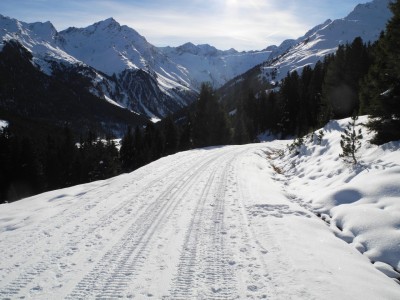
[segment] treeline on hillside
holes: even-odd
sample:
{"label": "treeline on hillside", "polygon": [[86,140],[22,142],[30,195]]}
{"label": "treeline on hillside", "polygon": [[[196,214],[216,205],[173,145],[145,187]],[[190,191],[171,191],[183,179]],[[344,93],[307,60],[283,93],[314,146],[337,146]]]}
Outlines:
{"label": "treeline on hillside", "polygon": [[158,124],[148,123],[143,127],[138,127],[134,130],[129,127],[121,142],[120,151],[112,138],[101,139],[95,132],[91,131],[82,136],[78,136],[67,126],[60,130],[53,129],[57,134],[29,134],[25,134],[13,124],[0,130],[0,203],[10,202],[43,192],[75,185],[109,178],[125,172],[130,172],[163,156],[191,148],[193,144],[189,133],[175,125],[171,118],[167,118]]}
{"label": "treeline on hillside", "polygon": [[171,116],[168,117],[156,124],[149,123],[143,131],[137,127],[134,131],[129,127],[121,142],[120,156],[122,164],[122,169],[126,172],[134,170],[142,166],[163,156],[194,148],[230,144],[232,141],[232,137],[230,125],[227,115],[219,103],[216,95],[210,84],[203,84],[201,88],[200,94],[194,110],[185,117],[185,122],[178,126]]}
{"label": "treeline on hillside", "polygon": [[204,84],[197,104],[195,113],[190,115],[190,120],[180,127],[169,117],[156,124],[149,122],[144,126],[137,126],[134,130],[129,126],[121,142],[120,151],[112,139],[108,138],[101,140],[97,134],[92,131],[78,138],[67,125],[63,130],[54,130],[57,134],[52,134],[46,129],[47,135],[34,132],[20,128],[20,124],[35,124],[26,120],[22,122],[11,122],[10,126],[0,130],[0,203],[10,202],[46,191],[108,178],[137,169],[161,157],[196,147],[203,147],[220,144],[229,144],[231,140],[231,131],[226,115],[218,102],[213,90],[209,85]]}
{"label": "treeline on hillside", "polygon": [[49,135],[44,139],[32,138],[26,135],[15,135],[10,128],[6,127],[0,130],[0,203],[13,201],[42,192],[115,176],[120,173],[120,166],[118,152],[115,144],[112,140],[100,141],[95,134],[90,132],[77,143],[72,131],[66,126],[61,135]]}
{"label": "treeline on hillside", "polygon": [[358,94],[360,87],[360,81],[367,73],[372,61],[373,46],[363,44],[362,38],[356,38],[352,43],[339,46],[337,53],[326,56],[323,61],[317,62],[313,68],[305,66],[300,74],[296,71],[287,74],[277,89],[272,89],[255,95],[250,91],[247,99],[239,99],[237,118],[242,118],[251,137],[267,130],[275,134],[283,136],[301,136],[324,125],[329,120],[351,116],[354,112],[358,112],[360,104]]}

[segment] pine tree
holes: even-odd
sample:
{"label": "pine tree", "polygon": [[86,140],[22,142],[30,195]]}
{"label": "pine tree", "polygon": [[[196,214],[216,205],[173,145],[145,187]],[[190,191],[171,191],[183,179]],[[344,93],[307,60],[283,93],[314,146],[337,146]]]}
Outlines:
{"label": "pine tree", "polygon": [[[237,104],[236,113],[234,116],[234,123],[233,142],[236,144],[244,144],[249,143],[251,139],[249,132],[249,128],[253,128],[254,124],[259,128],[258,121],[252,123],[249,119],[244,107],[243,99],[240,99]],[[249,100],[252,101],[251,106],[254,107],[258,104],[254,97],[250,95]],[[257,119],[254,115],[253,122]]]}
{"label": "pine tree", "polygon": [[164,150],[166,155],[172,154],[175,153],[178,147],[178,130],[171,116],[169,116],[163,121],[163,125],[165,140],[165,145]]}
{"label": "pine tree", "polygon": [[326,69],[325,68],[325,64],[321,63],[323,62],[318,61],[312,71],[312,75],[309,84],[307,88],[308,92],[308,100],[307,98],[308,106],[308,112],[309,126],[313,129],[317,128],[319,124],[319,116],[321,109],[321,105],[322,87]]}
{"label": "pine tree", "polygon": [[71,130],[67,124],[64,128],[61,146],[58,150],[58,158],[60,162],[61,172],[60,176],[61,180],[62,187],[70,186],[74,183],[73,178],[73,167],[72,162],[74,161],[76,153],[77,153],[73,134]]}
{"label": "pine tree", "polygon": [[398,0],[390,4],[393,15],[392,19],[388,22],[386,31],[381,37],[375,47],[375,54],[374,61],[364,82],[361,97],[363,102],[362,109],[370,114],[371,118],[367,126],[376,132],[376,134],[372,141],[377,144],[382,144],[391,141],[400,139],[400,1]]}
{"label": "pine tree", "polygon": [[282,120],[280,121],[281,125],[281,132],[283,136],[292,135],[296,133],[296,129],[298,128],[297,119],[298,118],[300,94],[299,95],[300,87],[300,82],[298,73],[295,71],[286,76],[283,81],[279,95],[280,95],[282,106]]}
{"label": "pine tree", "polygon": [[201,88],[200,94],[193,120],[193,142],[195,147],[205,147],[215,145],[221,145],[230,143],[231,139],[231,134],[229,126],[228,119],[226,114],[219,104],[215,93],[210,84],[203,84]]}
{"label": "pine tree", "polygon": [[358,116],[354,115],[356,116],[351,117],[351,120],[344,131],[345,132],[341,135],[341,139],[340,144],[342,149],[342,153],[338,156],[345,158],[350,157],[355,165],[356,163],[357,165],[356,153],[361,147],[361,141],[359,141],[363,138],[361,128],[357,131],[356,130],[356,123],[358,119]]}
{"label": "pine tree", "polygon": [[179,150],[182,151],[192,149],[193,145],[192,136],[192,118],[190,114],[189,114],[187,118],[188,118],[187,122],[182,126],[179,138]]}
{"label": "pine tree", "polygon": [[12,153],[11,144],[12,136],[10,131],[8,127],[4,127],[6,128],[0,129],[0,185],[0,204],[8,200],[7,193],[11,180],[10,176],[13,169],[12,158]]}
{"label": "pine tree", "polygon": [[324,103],[324,109],[322,113],[324,121],[323,123],[327,122],[330,118],[342,118],[351,116],[354,112],[359,110],[359,100],[358,93],[360,80],[364,77],[368,70],[370,63],[369,52],[367,46],[363,42],[361,38],[357,36],[351,44],[344,45],[340,45],[332,60],[330,61],[324,81],[323,90],[323,95],[322,99]]}
{"label": "pine tree", "polygon": [[121,141],[120,156],[122,170],[125,172],[129,172],[134,170],[135,159],[134,144],[134,138],[133,136],[131,127],[129,125],[126,132]]}
{"label": "pine tree", "polygon": [[240,144],[238,145],[249,143],[250,141],[250,139],[245,123],[242,115],[238,115],[240,116],[236,116],[235,126],[234,130],[233,141],[235,144]]}

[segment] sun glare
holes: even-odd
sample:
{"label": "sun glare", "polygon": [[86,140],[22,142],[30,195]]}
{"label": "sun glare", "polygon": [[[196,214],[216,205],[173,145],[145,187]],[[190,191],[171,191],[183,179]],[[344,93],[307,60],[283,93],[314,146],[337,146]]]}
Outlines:
{"label": "sun glare", "polygon": [[233,7],[237,5],[239,1],[237,0],[225,0],[226,6],[229,7]]}

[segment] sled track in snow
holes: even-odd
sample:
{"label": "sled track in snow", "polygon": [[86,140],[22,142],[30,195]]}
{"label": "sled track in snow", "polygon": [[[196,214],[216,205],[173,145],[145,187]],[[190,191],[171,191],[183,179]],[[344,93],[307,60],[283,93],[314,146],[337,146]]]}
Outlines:
{"label": "sled track in snow", "polygon": [[196,179],[207,170],[210,165],[215,164],[216,158],[211,156],[195,170],[188,169],[171,185],[152,202],[134,222],[118,242],[100,259],[98,263],[76,286],[67,299],[83,299],[87,298],[106,299],[124,297],[124,292],[129,283],[133,280],[143,266],[149,250],[152,239],[155,233],[168,219],[184,198],[186,193],[197,183]]}

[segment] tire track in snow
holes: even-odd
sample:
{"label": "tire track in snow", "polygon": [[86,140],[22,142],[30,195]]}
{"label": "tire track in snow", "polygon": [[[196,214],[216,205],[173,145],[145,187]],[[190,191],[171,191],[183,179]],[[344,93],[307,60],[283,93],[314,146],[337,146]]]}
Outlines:
{"label": "tire track in snow", "polygon": [[[201,297],[205,299],[229,299],[236,298],[235,291],[235,277],[232,271],[229,267],[229,257],[225,245],[224,213],[225,207],[225,195],[228,173],[231,164],[238,154],[228,153],[233,156],[229,159],[225,158],[223,170],[219,176],[217,176],[218,167],[214,168],[207,181],[198,200],[190,223],[186,233],[182,252],[178,266],[177,274],[173,280],[174,285],[170,293],[170,299],[191,299],[195,297]],[[211,210],[205,205],[212,195],[214,199]],[[202,270],[197,267],[204,263],[204,267]],[[212,190],[213,185],[218,184],[216,190]]]}
{"label": "tire track in snow", "polygon": [[[90,213],[102,200],[108,199],[116,191],[105,188],[112,183],[112,180],[108,180],[106,184],[92,188],[82,193],[73,196],[81,199],[75,203],[73,209],[69,207],[54,215],[40,223],[36,226],[37,230],[30,230],[30,232],[34,231],[36,233],[27,237],[25,235],[21,242],[15,244],[11,247],[7,248],[3,254],[6,257],[21,252],[26,253],[26,249],[31,249],[33,244],[36,244],[54,234],[66,225],[71,223],[75,219],[84,217],[84,215],[77,213],[83,211],[83,207],[86,214]],[[157,169],[157,172],[162,174],[145,186],[144,190],[153,185],[170,173],[178,170],[191,161],[192,158],[187,158],[182,163],[182,159],[175,159],[180,164],[176,164],[172,170],[168,167],[161,168],[161,170]],[[140,169],[136,171],[134,184],[136,185],[150,175],[152,175],[152,172],[145,171]],[[91,203],[89,206],[85,199],[92,199],[91,192],[95,191],[101,195],[96,203]],[[126,188],[128,184],[124,182],[120,189]],[[100,187],[102,191],[98,191]],[[118,210],[117,206],[114,210]]]}
{"label": "tire track in snow", "polygon": [[[96,229],[108,226],[114,221],[113,216],[118,212],[130,205],[130,201],[125,201],[110,211],[97,222],[94,227],[90,227],[89,230],[84,233],[75,232],[76,240],[69,238],[67,244],[64,244],[56,250],[45,260],[41,259],[25,268],[25,272],[9,283],[5,287],[0,289],[0,295],[7,297],[11,296],[14,297],[31,282],[41,274],[50,268],[50,266],[57,266],[63,257],[72,256],[78,248],[77,245],[80,242],[86,242],[96,239],[94,233]],[[135,228],[130,230],[137,230],[140,232],[146,232],[147,227],[142,228],[140,223],[148,221],[147,220],[146,216],[160,210],[156,207],[163,198],[165,196],[172,190],[179,185],[175,182],[167,188],[150,206],[144,202],[140,208],[142,210],[147,207],[145,211],[133,225],[140,224]],[[164,174],[149,182],[141,192],[146,196],[149,188],[158,183],[158,181],[166,176]],[[177,166],[174,166],[168,173],[178,171],[189,162],[188,166],[192,166],[193,160],[188,159],[183,163]],[[181,179],[184,179],[190,173],[196,173],[189,168],[181,175]],[[215,158],[213,158],[207,160],[202,166],[203,167]],[[129,217],[129,213],[128,210],[124,217]],[[109,192],[109,195],[113,195],[114,190]],[[208,154],[206,158],[213,155],[214,154]],[[147,222],[147,226],[151,226],[151,223]],[[200,159],[204,160],[206,157],[201,157]],[[120,250],[121,254],[125,249]],[[130,242],[128,238],[126,242]]]}
{"label": "tire track in snow", "polygon": [[203,219],[204,206],[208,192],[214,179],[217,169],[215,168],[209,177],[197,203],[185,237],[182,253],[178,267],[178,276],[174,280],[176,286],[172,293],[172,299],[188,299],[193,297],[192,291],[195,273],[195,267],[197,263],[197,247],[199,243],[199,233],[202,228],[201,224]]}
{"label": "tire track in snow", "polygon": [[218,159],[218,155],[212,154],[212,157],[203,162],[196,170],[189,169],[182,173],[179,178],[162,193],[159,196],[135,221],[129,228],[120,240],[106,253],[95,267],[80,281],[72,292],[68,295],[67,299],[81,299],[93,296],[100,299],[104,298],[109,299],[109,298],[124,297],[123,293],[128,285],[138,273],[145,262],[151,241],[155,233],[168,219],[180,203],[185,197],[186,192],[192,189],[195,184],[202,173],[206,172],[208,167]]}

